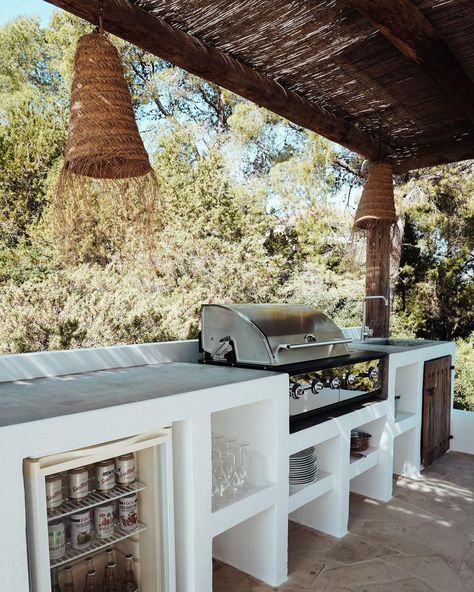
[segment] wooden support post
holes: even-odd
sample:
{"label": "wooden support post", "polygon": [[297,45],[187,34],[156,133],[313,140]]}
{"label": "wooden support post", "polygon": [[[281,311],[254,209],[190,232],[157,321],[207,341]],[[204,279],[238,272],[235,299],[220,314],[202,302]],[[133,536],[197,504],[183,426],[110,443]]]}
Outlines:
{"label": "wooden support post", "polygon": [[366,303],[366,320],[367,324],[373,331],[374,337],[388,337],[389,333],[390,307],[390,265],[391,253],[389,248],[382,248],[391,242],[391,234],[392,230],[391,225],[383,222],[377,225],[371,225],[366,231],[366,296],[382,295],[387,299],[388,307],[381,299],[375,300],[368,300]]}
{"label": "wooden support post", "polygon": [[378,162],[365,162],[363,168],[363,173],[367,178],[355,216],[354,227],[365,232],[366,238],[366,296],[382,296],[383,298],[365,301],[366,313],[365,317],[366,325],[372,329],[375,337],[387,337],[389,333],[390,299],[390,268],[392,248],[393,229],[397,219],[394,201],[392,166]]}

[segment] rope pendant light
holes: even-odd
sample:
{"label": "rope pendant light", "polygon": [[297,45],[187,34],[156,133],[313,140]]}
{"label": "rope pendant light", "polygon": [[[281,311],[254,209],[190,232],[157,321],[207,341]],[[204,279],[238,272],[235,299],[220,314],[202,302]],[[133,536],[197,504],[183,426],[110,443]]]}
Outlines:
{"label": "rope pendant light", "polygon": [[394,201],[394,196],[392,176],[393,173],[391,165],[379,162],[369,163],[366,160],[363,172],[365,173],[367,179],[363,189],[356,213],[354,223],[355,229],[362,230],[366,229],[371,224],[385,223],[392,224],[396,222],[397,218]]}
{"label": "rope pendant light", "polygon": [[150,229],[152,213],[159,199],[158,183],[139,133],[132,106],[131,97],[117,50],[102,30],[102,9],[100,5],[99,10],[99,25],[96,31],[82,36],[78,41],[75,55],[70,104],[70,117],[64,161],[53,202],[64,241],[69,243],[80,234],[80,223],[85,211],[97,207],[98,200],[110,200],[111,206],[121,210],[128,219],[134,219],[145,232]]}

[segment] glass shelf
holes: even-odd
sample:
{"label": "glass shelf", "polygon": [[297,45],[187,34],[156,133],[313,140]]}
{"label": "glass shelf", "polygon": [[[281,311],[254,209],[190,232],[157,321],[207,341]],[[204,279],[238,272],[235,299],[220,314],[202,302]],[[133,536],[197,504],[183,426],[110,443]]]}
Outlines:
{"label": "glass shelf", "polygon": [[59,507],[48,510],[48,522],[61,519],[77,512],[84,511],[107,502],[115,500],[133,493],[137,493],[146,489],[147,485],[137,480],[135,482],[125,485],[117,485],[112,489],[106,492],[102,492],[96,491],[91,493],[85,498],[78,500],[65,500]]}
{"label": "glass shelf", "polygon": [[84,549],[77,550],[70,547],[70,545],[66,545],[66,554],[57,559],[50,560],[50,565],[51,569],[67,564],[70,564],[87,557],[96,555],[105,549],[112,546],[116,543],[136,535],[137,534],[146,530],[147,526],[140,522],[135,530],[126,532],[116,528],[113,536],[102,539],[93,538],[90,546]]}

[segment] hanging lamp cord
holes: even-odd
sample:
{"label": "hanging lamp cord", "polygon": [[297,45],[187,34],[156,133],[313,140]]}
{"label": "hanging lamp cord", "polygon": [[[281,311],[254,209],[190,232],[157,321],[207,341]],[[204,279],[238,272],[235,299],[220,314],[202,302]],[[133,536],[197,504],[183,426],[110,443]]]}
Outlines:
{"label": "hanging lamp cord", "polygon": [[[378,138],[378,153],[377,162],[380,162],[381,158],[382,150],[382,141],[381,136],[382,124],[382,120],[380,116],[379,118]],[[101,1],[103,0],[99,0]]]}
{"label": "hanging lamp cord", "polygon": [[98,23],[96,27],[96,32],[101,33],[103,33],[103,0],[98,0]]}

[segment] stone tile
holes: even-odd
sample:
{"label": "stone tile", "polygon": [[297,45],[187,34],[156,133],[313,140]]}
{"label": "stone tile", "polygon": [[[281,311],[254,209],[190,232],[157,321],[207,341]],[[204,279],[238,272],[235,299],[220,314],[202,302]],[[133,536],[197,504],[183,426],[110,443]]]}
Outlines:
{"label": "stone tile", "polygon": [[447,525],[444,521],[434,521],[434,522],[423,524],[411,535],[418,542],[427,541],[429,546],[437,554],[444,558],[449,563],[457,569],[460,568],[469,550],[469,541],[466,535],[458,530],[454,524]]}
{"label": "stone tile", "polygon": [[289,520],[288,523],[288,532],[289,536],[297,532],[303,528],[304,528],[302,525],[291,520]]}
{"label": "stone tile", "polygon": [[328,569],[343,565],[337,561],[323,557],[314,557],[301,551],[296,551],[290,548],[289,552],[288,571],[288,580],[287,585],[304,589],[313,589],[318,586],[318,582],[321,581],[321,575]]}
{"label": "stone tile", "polygon": [[393,551],[405,554],[417,555],[421,556],[426,555],[435,554],[435,550],[429,546],[429,541],[421,540],[415,536],[416,524],[410,524],[405,521],[378,521],[376,522],[363,520],[365,521],[355,521],[352,526],[351,531],[355,533],[374,544],[379,544]]}
{"label": "stone tile", "polygon": [[302,588],[311,589],[316,585],[316,581],[326,566],[326,563],[320,559],[313,559],[306,554],[300,553],[292,553],[289,558],[288,567],[288,585]]}
{"label": "stone tile", "polygon": [[440,556],[421,557],[399,556],[387,558],[387,563],[405,571],[420,579],[437,592],[462,592],[464,588],[461,578],[452,567],[448,564],[444,558]]}
{"label": "stone tile", "polygon": [[375,560],[357,563],[329,569],[323,573],[318,583],[322,591],[326,592],[338,586],[343,588],[347,587],[350,589],[357,585],[367,584],[384,583],[406,578],[407,574],[399,568],[379,559]]}
{"label": "stone tile", "polygon": [[223,562],[215,558],[213,558],[212,562],[212,566],[213,572],[214,572],[223,567],[227,565],[223,563]]}
{"label": "stone tile", "polygon": [[431,520],[437,517],[437,515],[415,505],[408,500],[395,498],[384,504],[380,502],[359,496],[351,495],[350,504],[350,515],[351,519],[363,519],[376,521],[380,520],[384,521],[391,520],[397,521],[401,520],[413,522],[414,521],[419,522],[423,520]]}
{"label": "stone tile", "polygon": [[[305,592],[309,591],[313,592],[314,588],[303,588],[298,586],[288,585],[284,585],[277,588],[271,588],[272,591],[278,590],[278,592]],[[254,588],[253,587],[252,592],[267,592],[266,588],[259,589],[261,588]]]}
{"label": "stone tile", "polygon": [[470,468],[474,471],[474,467],[472,467],[472,455],[467,454],[458,452],[454,452],[450,451],[443,455],[438,459],[429,467],[427,469],[428,473],[432,468],[445,465],[452,466],[466,470]]}
{"label": "stone tile", "polygon": [[334,546],[331,550],[326,553],[326,557],[334,559],[342,563],[353,563],[365,561],[397,552],[381,544],[371,544],[368,540],[353,534],[349,534]]}
{"label": "stone tile", "polygon": [[320,556],[333,547],[338,541],[337,539],[306,527],[301,527],[297,532],[292,532],[289,536],[289,548],[290,548],[296,551],[303,551],[309,556],[315,557]]}
{"label": "stone tile", "polygon": [[257,589],[261,592],[268,592],[272,591],[272,588],[267,586],[254,578],[242,572],[227,565],[225,565],[213,573],[213,592],[253,592]]}
{"label": "stone tile", "polygon": [[416,578],[410,578],[402,580],[387,583],[363,585],[361,586],[356,586],[351,589],[351,592],[433,592],[433,589],[429,587],[426,583]]}
{"label": "stone tile", "polygon": [[349,535],[340,540],[317,532],[293,522],[289,522],[289,579],[282,587],[273,588],[220,562],[214,564],[214,592],[310,592],[474,592],[474,457],[450,452],[424,471],[421,479],[396,478],[394,489],[394,498],[385,504],[356,495],[351,495]]}

